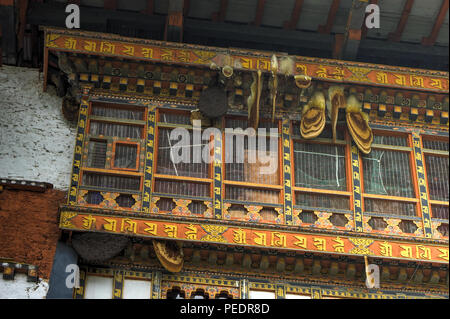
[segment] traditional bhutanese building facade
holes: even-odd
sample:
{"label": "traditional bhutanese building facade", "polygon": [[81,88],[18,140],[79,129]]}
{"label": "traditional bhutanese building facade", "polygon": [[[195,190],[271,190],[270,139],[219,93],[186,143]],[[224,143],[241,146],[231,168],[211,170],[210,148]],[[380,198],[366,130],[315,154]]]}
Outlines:
{"label": "traditional bhutanese building facade", "polygon": [[[58,207],[59,239],[51,275],[49,297],[96,298],[142,298],[155,299],[178,298],[251,298],[308,299],[356,298],[373,299],[448,298],[448,222],[449,214],[448,169],[449,156],[448,115],[448,73],[444,72],[235,49],[230,49],[129,38],[109,34],[44,27],[44,91],[49,81],[57,84],[65,76],[73,93],[63,101],[63,115],[76,121],[75,145],[67,201]],[[190,132],[187,148],[191,163],[174,163],[175,139],[170,135],[178,127]],[[55,286],[64,286],[66,266],[73,263],[80,268],[79,287],[52,290],[52,279]],[[226,135],[226,128],[253,128],[257,128],[257,143],[253,146],[242,133]],[[256,162],[250,158],[263,142],[264,160],[258,156]],[[200,149],[210,161],[193,162]],[[365,284],[367,276],[376,277],[377,287]],[[201,129],[192,125],[197,118],[202,119]],[[3,272],[14,267],[5,259]],[[261,173],[271,162],[275,169]],[[14,183],[9,180],[2,184],[9,187]],[[237,155],[241,146],[243,150],[242,159]],[[373,268],[377,269],[373,275],[366,273]]]}
{"label": "traditional bhutanese building facade", "polygon": [[[228,49],[127,38],[116,35],[45,28],[44,88],[47,82],[49,63],[53,60],[79,94],[64,101],[66,113],[78,114],[73,165],[67,203],[59,207],[59,224],[65,243],[77,252],[81,286],[73,289],[73,298],[321,298],[448,298],[448,72],[433,71],[233,49]],[[268,174],[259,174],[267,162],[249,160],[253,146],[244,142],[244,159],[239,162],[236,155],[227,161],[227,154],[236,154],[239,143],[226,144],[225,128],[273,128],[272,132],[258,130],[258,141],[277,141],[276,148],[263,153],[277,167]],[[177,127],[192,133],[187,146],[191,154],[212,144],[211,162],[175,163],[171,133]],[[208,140],[195,139],[194,115],[203,118],[201,132],[215,128],[221,133]],[[379,289],[366,286],[366,265],[378,265]],[[215,119],[205,118],[205,112],[219,112]]]}

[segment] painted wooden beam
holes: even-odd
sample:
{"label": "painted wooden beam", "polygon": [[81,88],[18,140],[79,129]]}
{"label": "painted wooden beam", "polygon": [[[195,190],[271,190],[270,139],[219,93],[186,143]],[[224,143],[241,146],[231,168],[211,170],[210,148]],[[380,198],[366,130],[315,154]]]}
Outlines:
{"label": "painted wooden beam", "polygon": [[219,11],[213,13],[211,19],[215,22],[222,22],[225,20],[227,8],[228,6],[228,0],[221,0],[220,3]]}
{"label": "painted wooden beam", "polygon": [[320,25],[318,28],[318,32],[328,34],[330,33],[333,26],[338,9],[339,8],[340,0],[333,0],[328,13],[327,21],[325,25]]}
{"label": "painted wooden beam", "polygon": [[390,41],[394,41],[396,42],[400,41],[403,32],[407,22],[414,3],[414,0],[407,0],[404,6],[401,17],[398,24],[396,29],[394,32],[390,33],[388,37]]}
{"label": "painted wooden beam", "polygon": [[264,12],[265,0],[258,0],[256,8],[255,18],[253,24],[256,26],[260,26],[262,21],[262,19]]}
{"label": "painted wooden beam", "polygon": [[292,13],[291,12],[291,17],[289,21],[285,21],[284,25],[284,29],[295,30],[298,23],[302,9],[304,0],[296,0],[295,3]]}
{"label": "painted wooden beam", "polygon": [[438,35],[445,18],[447,12],[449,8],[449,0],[443,0],[439,13],[437,17],[434,25],[429,37],[424,37],[422,40],[422,44],[426,46],[431,46],[435,44]]}

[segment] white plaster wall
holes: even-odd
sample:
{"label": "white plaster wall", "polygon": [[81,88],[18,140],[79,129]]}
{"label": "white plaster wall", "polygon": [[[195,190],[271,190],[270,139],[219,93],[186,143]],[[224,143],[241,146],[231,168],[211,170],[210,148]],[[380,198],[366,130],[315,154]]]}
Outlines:
{"label": "white plaster wall", "polygon": [[52,183],[56,189],[67,190],[69,186],[75,139],[76,125],[71,124],[63,117],[61,108],[62,98],[57,97],[54,87],[49,85],[46,93],[42,91],[43,77],[36,69],[2,66],[0,70],[0,177],[6,178],[38,181]]}
{"label": "white plaster wall", "polygon": [[27,276],[24,274],[15,274],[14,280],[4,280],[0,275],[0,299],[42,299],[46,297],[48,289],[48,282],[41,280],[37,283],[31,282],[27,282]]}

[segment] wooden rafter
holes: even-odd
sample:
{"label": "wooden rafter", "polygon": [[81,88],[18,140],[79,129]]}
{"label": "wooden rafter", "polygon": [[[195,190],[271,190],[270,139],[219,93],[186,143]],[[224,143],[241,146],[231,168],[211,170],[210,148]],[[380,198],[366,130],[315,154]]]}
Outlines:
{"label": "wooden rafter", "polygon": [[147,0],[146,3],[146,8],[141,12],[149,15],[153,15],[154,13],[154,0]]}
{"label": "wooden rafter", "polygon": [[17,44],[19,52],[23,47],[24,45],[24,38],[26,22],[26,14],[28,6],[28,0],[20,0],[19,3],[19,27],[17,35]]}
{"label": "wooden rafter", "polygon": [[[365,38],[367,34],[368,29],[367,28],[364,22],[361,28],[361,38]],[[378,0],[370,0],[369,3],[372,4],[378,4]],[[364,18],[364,21],[367,16],[367,13]]]}
{"label": "wooden rafter", "polygon": [[104,0],[104,7],[105,9],[116,10],[117,8],[117,0]]}
{"label": "wooden rafter", "polygon": [[184,10],[183,12],[184,0],[169,0],[169,5],[167,18],[165,27],[164,38],[165,41],[182,42],[183,26],[183,16]]}
{"label": "wooden rafter", "polygon": [[262,18],[264,13],[265,0],[258,0],[256,8],[255,16],[255,20],[254,20],[253,24],[257,26],[261,25]]}
{"label": "wooden rafter", "polygon": [[334,24],[335,18],[339,7],[340,1],[341,0],[333,0],[329,10],[327,21],[325,25],[320,25],[318,29],[318,32],[326,34],[329,34]]}
{"label": "wooden rafter", "polygon": [[437,17],[434,25],[429,37],[424,37],[422,40],[422,44],[426,46],[431,46],[435,43],[440,30],[445,18],[447,12],[449,8],[449,0],[443,0],[439,13]]}
{"label": "wooden rafter", "polygon": [[285,29],[289,29],[291,30],[295,29],[299,20],[303,4],[304,0],[296,0],[295,3],[293,10],[291,14],[291,17],[289,21],[285,21],[284,26]]}
{"label": "wooden rafter", "polygon": [[184,0],[183,10],[183,14],[184,16],[188,16],[190,8],[190,0]]}
{"label": "wooden rafter", "polygon": [[212,20],[215,22],[222,22],[225,20],[227,8],[228,6],[228,0],[221,0],[220,3],[220,7],[218,12],[214,12],[212,15]]}
{"label": "wooden rafter", "polygon": [[[363,31],[362,30],[366,14],[365,12],[366,4],[366,0],[353,0],[352,5],[349,12],[347,22],[347,27],[344,35],[342,36],[336,33],[335,40],[335,45],[333,49],[333,57],[340,59],[353,59],[357,56],[362,36]],[[378,0],[371,0],[371,4],[372,2]]]}
{"label": "wooden rafter", "polygon": [[405,27],[407,22],[412,8],[414,3],[414,0],[407,0],[403,9],[402,14],[396,29],[395,31],[389,34],[389,40],[392,41],[396,41],[396,42],[400,40]]}

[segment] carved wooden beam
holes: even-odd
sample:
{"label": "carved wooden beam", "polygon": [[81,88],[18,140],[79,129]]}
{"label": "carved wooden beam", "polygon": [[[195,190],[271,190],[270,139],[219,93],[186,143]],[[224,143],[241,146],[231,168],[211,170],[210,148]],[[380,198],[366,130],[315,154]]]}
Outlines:
{"label": "carved wooden beam", "polygon": [[318,32],[328,34],[330,33],[333,26],[337,11],[338,11],[340,0],[333,0],[333,1],[329,10],[327,21],[325,25],[320,25],[318,28]]}
{"label": "carved wooden beam", "polygon": [[449,8],[449,0],[443,0],[439,13],[437,17],[434,25],[429,37],[424,37],[422,40],[422,44],[426,46],[431,46],[435,43],[440,30],[445,18],[447,12]]}
{"label": "carved wooden beam", "polygon": [[395,31],[389,34],[389,40],[392,41],[398,42],[401,38],[403,32],[409,17],[409,15],[413,6],[414,2],[414,0],[407,0],[403,9],[401,18],[400,18],[399,22]]}
{"label": "carved wooden beam", "polygon": [[289,21],[285,21],[284,25],[284,29],[288,29],[293,30],[295,29],[300,17],[301,12],[304,0],[296,0],[292,13],[291,12],[291,17]]}

